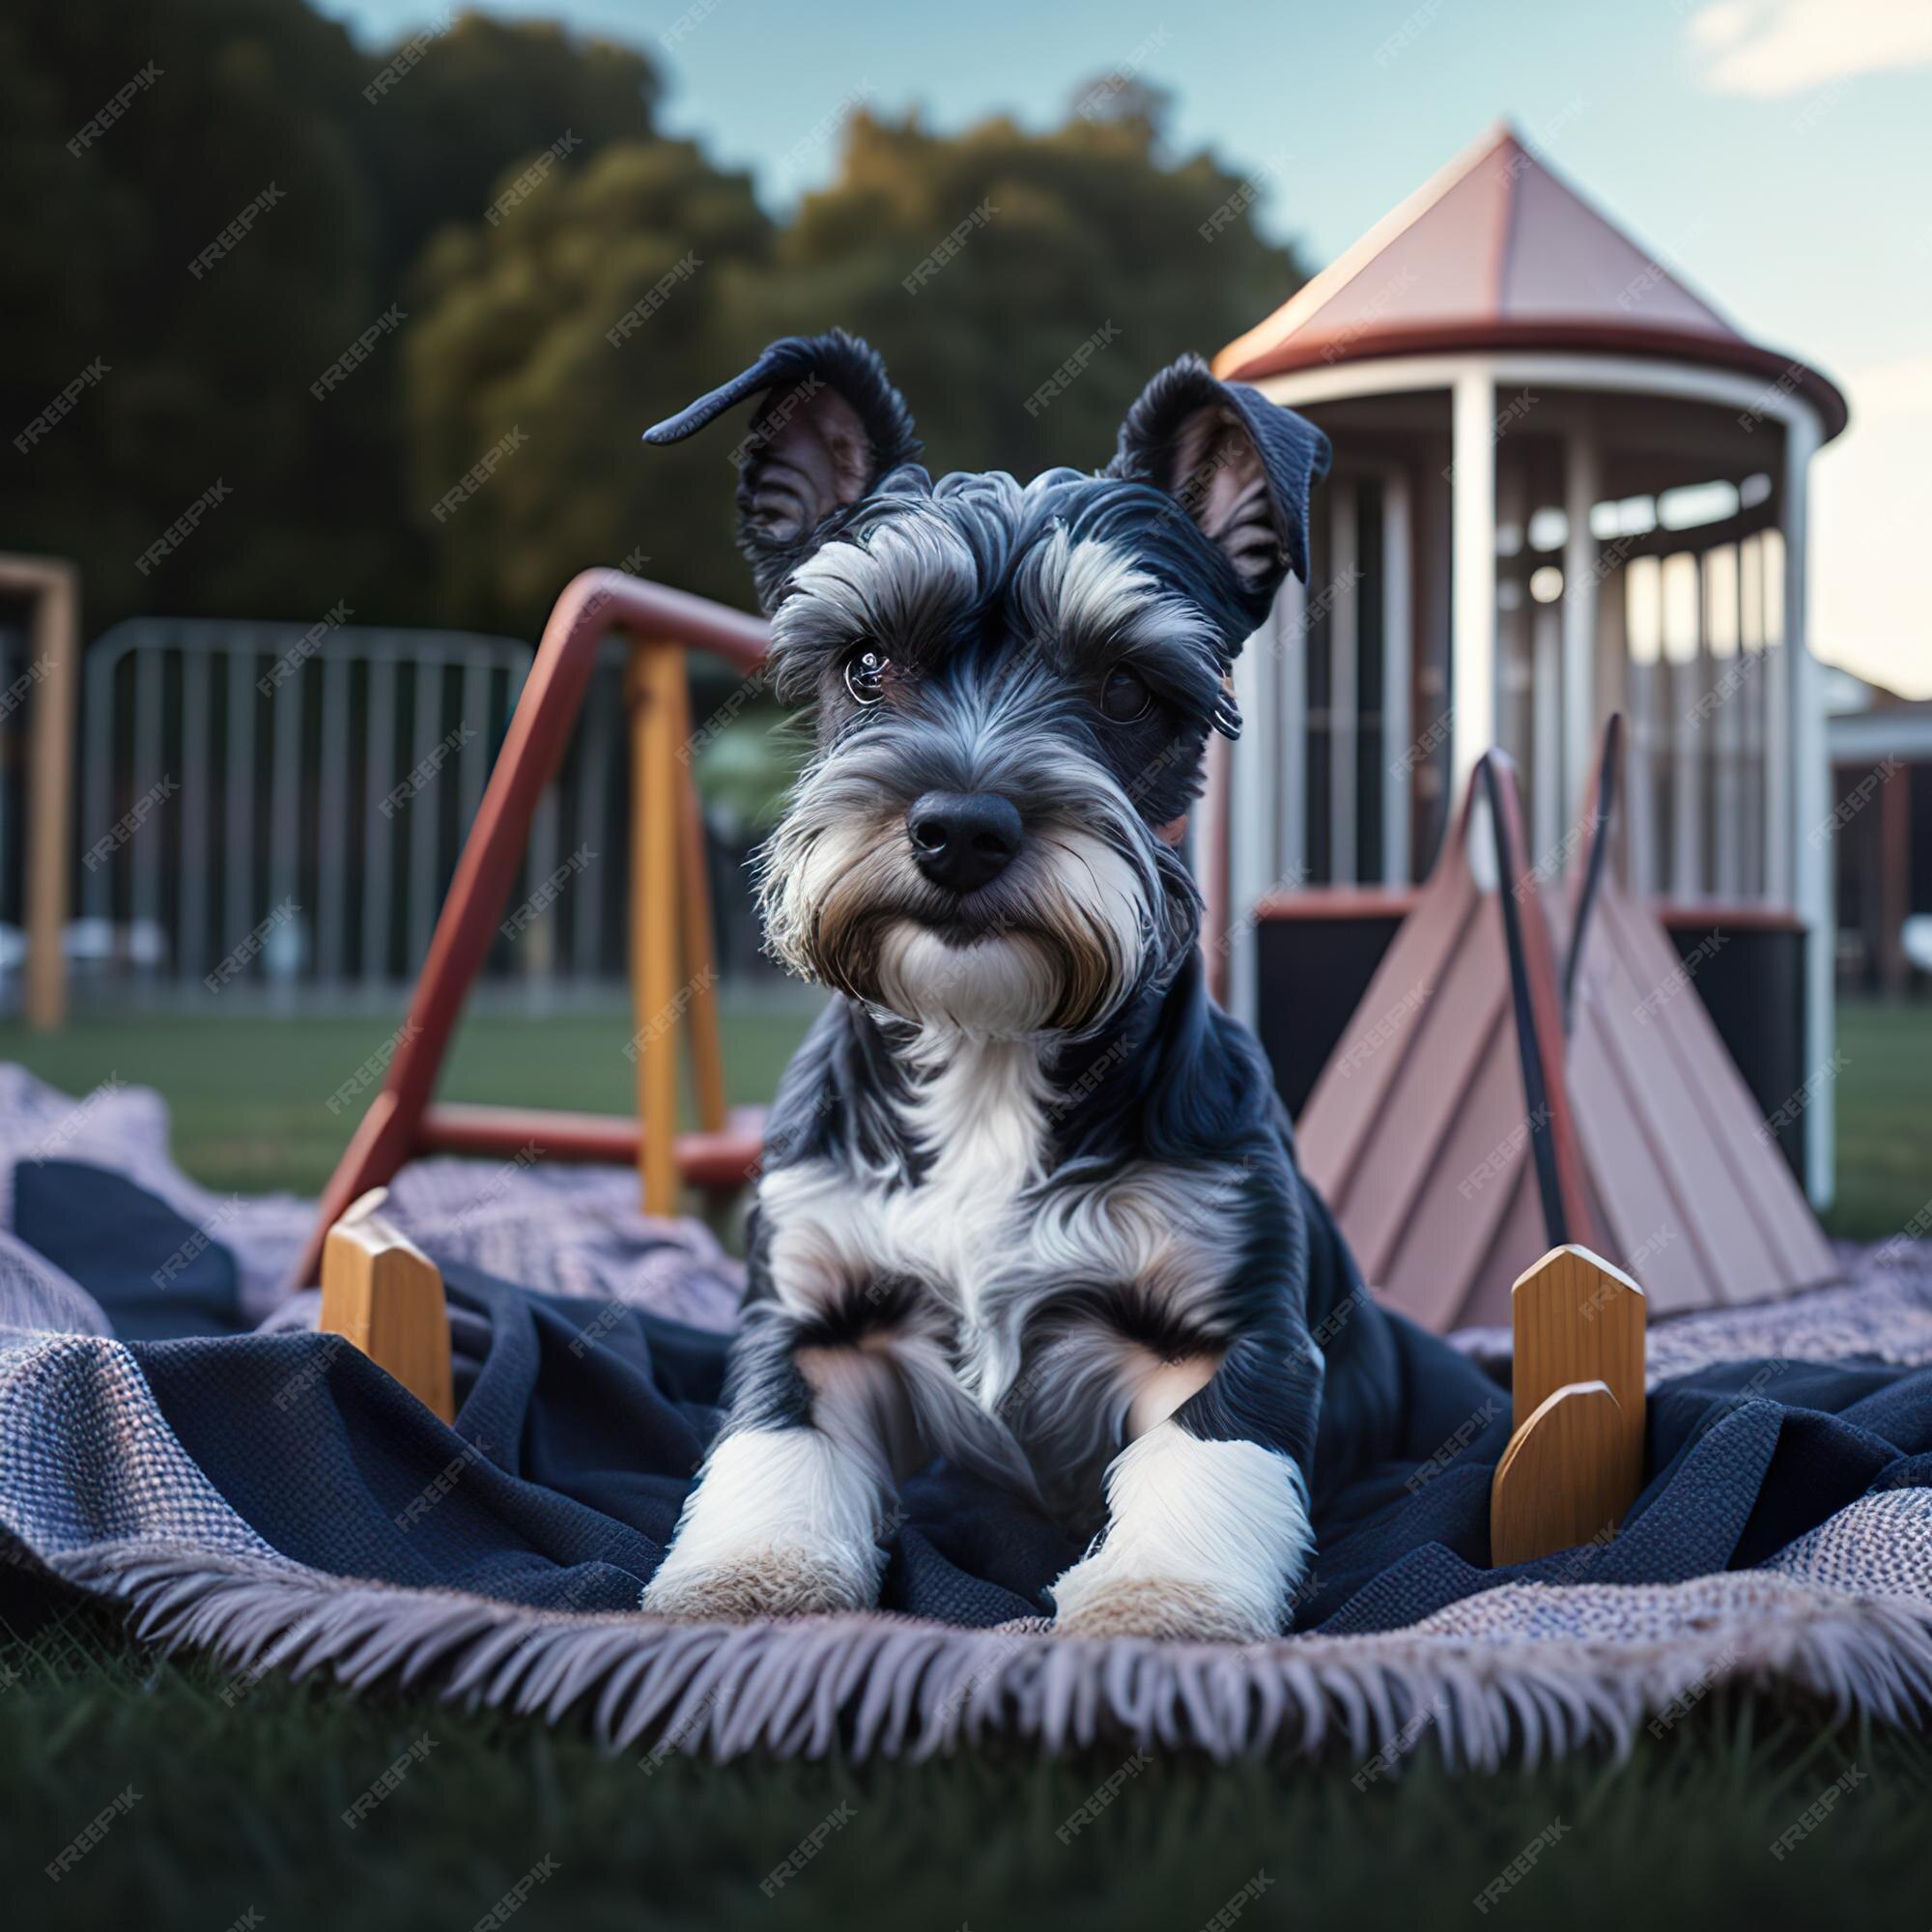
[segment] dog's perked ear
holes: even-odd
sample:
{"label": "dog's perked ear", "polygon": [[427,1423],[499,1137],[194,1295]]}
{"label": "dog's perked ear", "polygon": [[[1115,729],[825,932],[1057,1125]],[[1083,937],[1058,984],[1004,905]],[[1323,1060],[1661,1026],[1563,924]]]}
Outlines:
{"label": "dog's perked ear", "polygon": [[686,439],[748,397],[761,397],[741,447],[737,496],[740,545],[751,561],[761,601],[768,610],[786,577],[837,526],[838,520],[895,469],[917,458],[920,447],[909,412],[876,353],[863,340],[837,329],[815,337],[787,337],[773,343],[739,376],[646,432],[644,441],[659,446]]}
{"label": "dog's perked ear", "polygon": [[1219,382],[1200,358],[1190,355],[1156,375],[1131,409],[1120,432],[1119,449],[1106,474],[1150,484],[1169,494],[1232,564],[1246,590],[1259,602],[1270,599],[1287,570],[1307,582],[1309,503],[1313,485],[1328,471],[1332,452],[1327,436],[1295,412],[1272,403],[1252,387]]}

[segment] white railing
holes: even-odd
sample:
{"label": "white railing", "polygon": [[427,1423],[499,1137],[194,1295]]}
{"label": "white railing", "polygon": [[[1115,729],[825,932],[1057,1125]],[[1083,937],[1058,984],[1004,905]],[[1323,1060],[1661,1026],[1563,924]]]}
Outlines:
{"label": "white railing", "polygon": [[[1629,880],[1635,891],[1679,900],[1789,905],[1790,841],[1768,835],[1789,818],[1782,793],[1791,753],[1782,611],[1783,541],[1769,514],[1604,546],[1584,602],[1592,674],[1582,690],[1569,663],[1570,594],[1561,588],[1572,547],[1519,511],[1511,519],[1513,548],[1497,560],[1492,708],[1496,740],[1520,765],[1531,849],[1543,861],[1559,852],[1575,819],[1562,780],[1579,743],[1593,752],[1611,709],[1629,716]],[[1447,820],[1450,754],[1445,639],[1417,630],[1414,606],[1433,560],[1421,552],[1406,478],[1393,470],[1340,472],[1319,497],[1312,523],[1310,586],[1290,580],[1236,667],[1236,691],[1249,729],[1233,759],[1234,900],[1238,908],[1268,893],[1329,886],[1406,887],[1427,871]]]}
{"label": "white railing", "polygon": [[[76,921],[68,937],[76,988],[190,999],[250,990],[279,1005],[323,1000],[391,1004],[420,967],[443,893],[533,655],[521,640],[367,627],[145,619],[121,623],[88,650],[83,674]],[[610,897],[623,874],[621,652],[599,667],[576,744],[537,814],[517,902],[545,902],[500,940],[488,976],[539,996],[620,987],[624,975],[621,905]]]}

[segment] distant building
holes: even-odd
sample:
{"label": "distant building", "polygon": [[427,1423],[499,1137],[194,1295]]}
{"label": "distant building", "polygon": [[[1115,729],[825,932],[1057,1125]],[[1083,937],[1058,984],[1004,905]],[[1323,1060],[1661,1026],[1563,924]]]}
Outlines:
{"label": "distant building", "polygon": [[[1504,126],[1486,135],[1216,359],[1216,369],[1307,413],[1334,438],[1337,468],[1318,500],[1310,585],[1291,584],[1236,675],[1242,711],[1255,725],[1227,760],[1207,825],[1227,905],[1261,912],[1227,956],[1228,998],[1262,1028],[1292,1106],[1297,1107],[1441,839],[1448,812],[1481,751],[1499,742],[1521,766],[1532,850],[1550,855],[1580,811],[1600,728],[1613,710],[1631,720],[1627,885],[1653,900],[1684,952],[1721,929],[1695,980],[1767,1115],[1833,1059],[1832,798],[1819,669],[1806,647],[1807,477],[1812,454],[1845,428],[1848,406],[1833,383],[1801,360],[1745,337],[1663,261],[1627,237]],[[1830,1097],[1798,1110],[1785,1145],[1816,1203],[1833,1191]]]}

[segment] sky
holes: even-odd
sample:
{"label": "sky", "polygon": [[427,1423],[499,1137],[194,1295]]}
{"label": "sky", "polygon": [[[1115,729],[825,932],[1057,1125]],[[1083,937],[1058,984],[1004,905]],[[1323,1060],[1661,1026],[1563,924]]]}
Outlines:
{"label": "sky", "polygon": [[[1912,696],[1932,696],[1932,599],[1919,562],[1932,489],[1932,0],[1625,0],[1613,8],[1500,0],[985,0],[966,8],[905,0],[481,0],[481,12],[548,19],[645,49],[668,78],[668,127],[700,138],[719,162],[749,168],[775,213],[836,171],[836,144],[812,137],[857,101],[952,129],[1000,111],[1040,128],[1057,123],[1076,86],[1124,68],[1176,94],[1176,146],[1211,149],[1238,174],[1267,169],[1262,224],[1320,268],[1496,120],[1510,117],[1547,160],[1752,337],[1825,369],[1850,396],[1854,425],[1815,464],[1811,639],[1822,656]],[[317,0],[376,46],[447,18],[450,0]]]}

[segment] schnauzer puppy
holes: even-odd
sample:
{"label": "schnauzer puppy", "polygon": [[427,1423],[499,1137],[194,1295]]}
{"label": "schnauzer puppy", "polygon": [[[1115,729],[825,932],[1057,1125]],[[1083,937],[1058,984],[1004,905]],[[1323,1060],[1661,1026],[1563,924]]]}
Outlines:
{"label": "schnauzer puppy", "polygon": [[840,332],[777,342],[744,374],[647,434],[668,444],[757,395],[737,494],[741,541],[770,616],[775,688],[812,722],[816,747],[760,864],[760,900],[775,955],[836,993],[780,1086],[750,1237],[750,1289],[727,1381],[726,1419],[642,1605],[666,1616],[725,1618],[858,1608],[876,1601],[894,1485],[937,1456],[1016,1486],[1093,1543],[1051,1589],[1061,1631],[1251,1640],[1279,1632],[1311,1558],[1310,1483],[1324,1403],[1323,1338],[1366,1302],[1347,1251],[1294,1164],[1289,1125],[1259,1047],[1205,992],[1198,895],[1179,846],[1210,730],[1237,731],[1229,669],[1289,569],[1305,579],[1308,493],[1329,461],[1319,430],[1189,357],[1156,376],[1129,413],[1105,471],[927,476],[905,404],[866,344]]}

